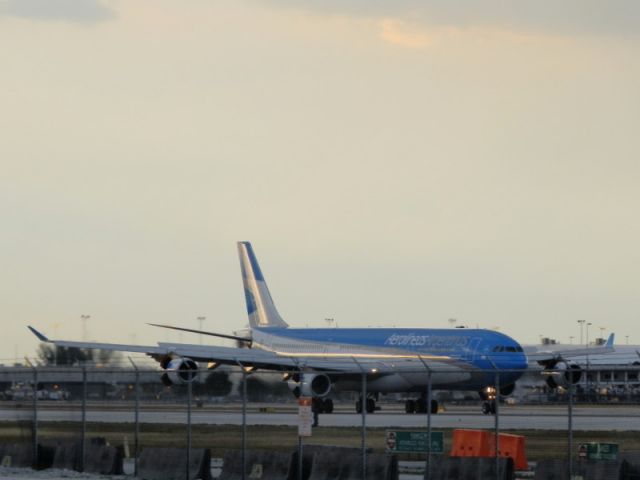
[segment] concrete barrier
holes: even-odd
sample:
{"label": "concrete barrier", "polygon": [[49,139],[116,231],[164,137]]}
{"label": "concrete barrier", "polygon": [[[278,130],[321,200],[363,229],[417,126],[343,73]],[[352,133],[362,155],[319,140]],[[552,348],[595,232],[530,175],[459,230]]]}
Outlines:
{"label": "concrete barrier", "polygon": [[[277,480],[294,480],[296,473],[292,453],[285,453],[265,451],[253,451],[246,452],[246,478],[252,479]],[[242,451],[225,451],[221,473],[218,480],[239,480],[243,478]]]}
{"label": "concrete barrier", "polygon": [[[309,444],[303,446],[303,454],[302,477],[303,480],[308,480],[311,475],[314,454],[320,452],[330,452],[334,459],[341,459],[345,455],[351,454],[361,456],[362,449],[356,447],[334,446]],[[296,448],[293,454],[292,461],[292,480],[298,480],[298,452]],[[373,451],[371,447],[366,449],[367,454],[371,454]],[[361,465],[361,460],[358,460],[358,465]]]}
{"label": "concrete barrier", "polygon": [[640,479],[640,452],[634,451],[628,451],[621,454],[620,457],[622,462],[620,476],[621,480],[631,480]]}
{"label": "concrete barrier", "polygon": [[[339,448],[328,448],[313,452],[313,458],[309,480],[358,480],[362,479],[362,454],[360,450],[354,449],[343,451]],[[398,480],[398,468],[397,457],[383,454],[367,453],[366,460],[366,468],[367,478],[373,478],[377,480]]]}
{"label": "concrete barrier", "polygon": [[32,467],[34,462],[33,447],[31,444],[25,443],[15,443],[11,444],[0,444],[0,461],[2,466],[7,467],[14,467],[23,468]]}
{"label": "concrete barrier", "polygon": [[56,444],[48,442],[38,445],[38,455],[36,468],[39,470],[47,469],[52,467],[54,459],[57,446]]}
{"label": "concrete barrier", "polygon": [[[612,479],[617,480],[622,477],[620,473],[624,470],[622,461],[585,461],[574,461],[573,468],[573,474],[587,480],[605,480]],[[565,480],[568,475],[568,462],[564,459],[548,459],[538,461],[535,472],[535,480]]]}
{"label": "concrete barrier", "polygon": [[[429,480],[447,480],[451,479],[464,480],[492,480],[497,478],[495,473],[496,463],[495,458],[475,457],[448,457],[432,456]],[[512,458],[508,457],[501,457],[498,464],[499,472],[498,478],[502,480],[512,480],[515,476],[514,463]],[[425,472],[425,478],[427,478],[427,472]]]}
{"label": "concrete barrier", "polygon": [[152,448],[148,447],[143,449],[138,464],[138,478],[145,480],[190,480],[195,479],[210,480],[210,471],[211,457],[209,449],[191,449],[190,454],[189,479],[186,479],[186,449],[172,448]]}
{"label": "concrete barrier", "polygon": [[52,468],[61,469],[74,470],[78,471],[80,468],[80,441],[66,441],[64,442],[59,442],[56,447],[52,465]]}
{"label": "concrete barrier", "polygon": [[399,477],[398,461],[396,455],[374,454],[367,454],[367,467],[366,471],[368,479],[369,478],[388,480],[397,480]]}
{"label": "concrete barrier", "polygon": [[85,450],[84,472],[96,473],[106,475],[118,475],[123,474],[123,457],[120,451],[116,448],[110,445],[88,444]]}

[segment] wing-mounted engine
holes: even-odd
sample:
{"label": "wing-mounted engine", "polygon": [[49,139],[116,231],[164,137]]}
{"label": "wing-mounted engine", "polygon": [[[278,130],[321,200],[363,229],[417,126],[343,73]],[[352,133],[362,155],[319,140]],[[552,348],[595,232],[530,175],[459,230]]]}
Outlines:
{"label": "wing-mounted engine", "polygon": [[296,397],[304,396],[317,397],[325,397],[330,393],[332,386],[332,382],[328,375],[324,374],[306,373],[296,373],[285,378],[289,388]]}
{"label": "wing-mounted engine", "polygon": [[541,373],[546,377],[545,380],[549,387],[554,389],[560,387],[566,388],[571,384],[575,384],[579,382],[582,376],[582,368],[576,364],[571,364],[564,360],[557,361],[544,363],[545,368]]}
{"label": "wing-mounted engine", "polygon": [[176,384],[180,385],[193,382],[197,376],[198,370],[198,365],[194,360],[184,357],[178,357],[172,358],[168,357],[161,362],[161,366],[165,369],[165,373],[161,377],[162,383],[166,386],[170,386]]}

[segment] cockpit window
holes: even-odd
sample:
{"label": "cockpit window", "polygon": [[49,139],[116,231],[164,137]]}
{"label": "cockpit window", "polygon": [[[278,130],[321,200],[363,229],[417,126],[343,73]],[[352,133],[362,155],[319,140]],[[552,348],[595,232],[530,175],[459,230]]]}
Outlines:
{"label": "cockpit window", "polygon": [[523,352],[523,351],[522,347],[518,346],[495,346],[492,351],[495,352],[513,352],[511,353],[519,352]]}

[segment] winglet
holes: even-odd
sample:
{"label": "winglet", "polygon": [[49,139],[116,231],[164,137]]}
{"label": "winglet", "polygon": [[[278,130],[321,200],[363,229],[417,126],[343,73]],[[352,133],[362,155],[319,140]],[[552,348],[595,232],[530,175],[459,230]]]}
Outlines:
{"label": "winglet", "polygon": [[28,326],[29,329],[40,341],[45,342],[49,342],[49,339],[43,334],[31,326]]}
{"label": "winglet", "polygon": [[605,345],[608,348],[612,348],[614,343],[615,334],[613,333],[612,332],[609,336]]}

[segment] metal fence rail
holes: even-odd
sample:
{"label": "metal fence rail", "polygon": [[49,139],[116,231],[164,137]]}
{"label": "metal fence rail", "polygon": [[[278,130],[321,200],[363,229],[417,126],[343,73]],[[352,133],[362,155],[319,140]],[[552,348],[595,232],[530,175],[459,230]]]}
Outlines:
{"label": "metal fence rail", "polygon": [[[426,405],[422,413],[405,413],[407,395],[388,394],[377,397],[370,387],[371,372],[355,360],[352,372],[331,373],[332,378],[359,378],[360,388],[352,393],[330,392],[335,398],[335,413],[322,413],[310,439],[298,435],[298,404],[283,379],[300,372],[273,372],[252,371],[240,365],[236,368],[212,370],[204,368],[194,373],[194,381],[181,385],[166,386],[159,381],[163,370],[135,365],[117,368],[92,366],[11,368],[0,369],[0,436],[2,442],[27,441],[33,446],[34,456],[40,443],[66,437],[81,439],[81,470],[84,466],[86,439],[92,436],[110,436],[112,441],[128,445],[130,435],[134,445],[129,454],[133,460],[133,473],[137,475],[140,452],[145,446],[182,446],[187,451],[185,466],[188,479],[190,454],[194,445],[213,448],[217,453],[237,446],[241,450],[244,478],[248,478],[247,452],[284,443],[298,449],[301,469],[303,448],[312,443],[341,440],[323,434],[323,427],[338,427],[359,433],[359,442],[354,436],[345,446],[360,448],[362,478],[367,479],[367,456],[369,451],[385,451],[384,430],[424,430],[430,440],[435,430],[442,431],[446,443],[450,443],[455,428],[481,429],[492,431],[497,475],[500,452],[500,434],[504,432],[523,434],[531,439],[531,445],[543,445],[532,459],[537,460],[546,455],[567,460],[567,477],[572,479],[574,462],[581,460],[582,451],[578,446],[589,440],[612,441],[611,431],[620,431],[616,438],[620,451],[640,449],[640,440],[634,440],[640,428],[639,390],[638,367],[629,367],[619,383],[591,383],[601,378],[594,366],[589,370],[592,376],[553,390],[546,387],[543,377],[533,377],[507,397],[499,395],[489,408],[491,413],[482,413],[477,391],[452,396],[450,392],[436,390],[431,379],[440,372],[423,363],[414,373],[424,375],[426,389],[412,394]],[[429,478],[433,459],[442,453],[432,451],[432,442],[428,439],[423,452],[403,455],[424,460],[425,478]],[[492,387],[500,391],[503,372],[494,369],[484,372],[494,379]],[[209,434],[211,425],[225,425],[229,435],[222,439]],[[432,411],[432,399],[445,406],[445,412]],[[368,399],[377,399],[381,411],[371,410]],[[279,436],[276,442],[264,437],[265,433]],[[545,439],[537,438],[545,432],[557,432]],[[596,395],[585,394],[592,388],[596,390]]]}

